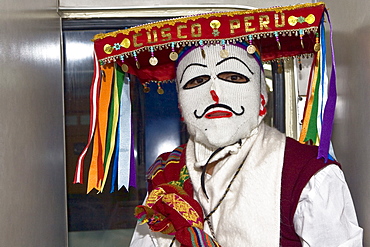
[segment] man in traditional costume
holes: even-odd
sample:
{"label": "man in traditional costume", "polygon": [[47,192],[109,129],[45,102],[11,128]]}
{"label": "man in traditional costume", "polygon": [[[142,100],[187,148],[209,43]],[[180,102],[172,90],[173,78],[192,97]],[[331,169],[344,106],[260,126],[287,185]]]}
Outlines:
{"label": "man in traditional costume", "polygon": [[[102,63],[107,64],[114,62],[130,73],[137,75],[143,81],[164,81],[176,77],[178,91],[179,107],[190,136],[187,144],[180,146],[171,152],[160,155],[148,172],[148,195],[143,205],[137,207],[134,214],[139,220],[130,246],[262,246],[362,246],[362,230],[358,225],[352,199],[340,166],[329,153],[329,145],[322,147],[322,142],[330,142],[331,131],[325,128],[332,109],[325,112],[333,97],[329,89],[321,106],[323,110],[319,129],[330,133],[317,133],[321,142],[320,147],[302,144],[290,138],[273,128],[266,125],[263,120],[266,114],[267,94],[262,62],[285,57],[314,54],[314,68],[312,90],[323,80],[322,50],[325,44],[322,31],[325,8],[323,3],[317,3],[248,11],[213,13],[170,20],[137,27],[101,37],[97,39],[95,48]],[[172,68],[166,63],[160,64],[165,50],[171,50],[170,60],[176,60]],[[118,40],[126,53],[107,49]],[[144,65],[139,55],[145,53],[150,64]],[[327,88],[335,87],[335,79]],[[157,69],[159,78],[152,78]],[[306,107],[306,114],[315,110]]]}

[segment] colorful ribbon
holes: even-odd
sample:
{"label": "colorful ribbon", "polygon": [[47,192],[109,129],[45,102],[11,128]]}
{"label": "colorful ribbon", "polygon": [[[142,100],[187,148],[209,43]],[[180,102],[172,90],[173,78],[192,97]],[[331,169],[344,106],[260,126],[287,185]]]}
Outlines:
{"label": "colorful ribbon", "polygon": [[104,162],[107,130],[108,112],[111,95],[112,81],[113,77],[114,65],[112,64],[108,64],[101,67],[103,73],[100,91],[99,97],[98,114],[96,130],[94,137],[93,150],[92,157],[90,165],[88,182],[87,189],[87,194],[94,188],[99,191],[101,191],[101,187],[104,177]]}
{"label": "colorful ribbon", "polygon": [[322,20],[320,26],[320,49],[314,58],[313,65],[310,76],[311,81],[307,91],[307,99],[304,112],[304,117],[302,129],[299,141],[303,143],[311,141],[314,145],[319,145],[318,158],[324,158],[326,162],[328,158],[332,159],[335,157],[331,142],[332,129],[334,117],[334,113],[337,95],[336,92],[336,77],[335,60],[332,37],[332,28],[329,16],[326,10],[325,10],[330,26],[330,37],[332,56],[332,70],[330,80],[329,82],[327,77],[326,56],[326,46],[324,22],[324,17]]}
{"label": "colorful ribbon", "polygon": [[[110,192],[114,192],[118,185],[118,189],[125,186],[128,191],[129,186],[136,186],[136,172],[133,145],[134,145],[131,124],[131,109],[129,81],[124,81],[125,73],[119,68],[111,64],[101,65],[99,73],[99,64],[95,55],[94,58],[94,74],[90,91],[90,125],[88,142],[78,159],[75,172],[74,183],[83,183],[83,175],[84,161],[89,147],[93,142],[93,148],[91,161],[88,174],[87,194],[94,189],[102,193],[105,186],[109,175],[109,171],[112,170],[112,182]],[[113,168],[109,169],[111,164],[113,164]]]}
{"label": "colorful ribbon", "polygon": [[99,63],[95,51],[94,54],[94,73],[92,82],[90,90],[90,124],[88,142],[87,144],[80,155],[76,166],[75,174],[73,183],[83,183],[84,160],[86,156],[89,147],[93,138],[95,130],[97,119],[97,113],[98,97],[100,85],[101,75],[99,71]]}
{"label": "colorful ribbon", "polygon": [[106,147],[104,163],[104,176],[101,188],[102,193],[107,179],[110,166],[116,142],[116,135],[117,125],[119,114],[119,106],[120,108],[119,101],[119,93],[118,84],[122,84],[119,86],[122,87],[123,77],[122,73],[119,73],[117,69],[114,70],[114,78],[113,91],[110,105],[109,114],[109,122],[108,120]]}
{"label": "colorful ribbon", "polygon": [[130,90],[129,81],[127,80],[123,85],[122,90],[120,106],[120,123],[119,127],[120,131],[119,135],[120,137],[119,141],[118,158],[118,190],[124,186],[128,189],[129,186],[131,158],[131,111]]}
{"label": "colorful ribbon", "polygon": [[[330,20],[330,16],[325,8],[325,12],[327,16],[330,27],[330,39],[331,47],[332,63],[332,67],[329,85],[328,98],[325,108],[324,113],[322,129],[320,139],[320,144],[318,152],[318,158],[324,158],[326,162],[329,157],[330,139],[331,141],[332,129],[334,120],[334,116],[336,103],[337,94],[336,87],[336,67],[334,50],[333,43],[333,36],[332,38],[333,32],[332,25]],[[332,155],[330,156],[334,156],[333,152]]]}
{"label": "colorful ribbon", "polygon": [[[307,96],[305,108],[304,113],[304,118],[301,132],[299,140],[302,144],[308,141],[307,136],[309,132],[310,122],[310,118],[312,115],[312,111],[314,103],[316,88],[317,84],[318,66],[319,52],[315,55],[313,62],[313,64],[311,68],[310,78],[310,82],[307,91]],[[312,128],[312,123],[311,126]]]}
{"label": "colorful ribbon", "polygon": [[[115,140],[115,147],[113,164],[112,173],[111,189],[110,192],[113,193],[116,189],[117,185],[118,167],[118,160],[119,154],[118,149],[119,151],[120,135],[120,113],[118,116],[117,122],[117,128]],[[117,68],[116,74],[117,72],[117,79],[118,93],[119,107],[121,107],[120,106],[122,91],[124,83],[125,73],[118,69]],[[122,108],[119,108],[119,113],[121,109]]]}

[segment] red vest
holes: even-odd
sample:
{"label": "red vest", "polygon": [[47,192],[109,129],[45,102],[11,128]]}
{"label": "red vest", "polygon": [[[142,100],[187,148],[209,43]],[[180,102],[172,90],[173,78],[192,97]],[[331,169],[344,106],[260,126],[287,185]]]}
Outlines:
{"label": "red vest", "polygon": [[306,145],[300,143],[290,138],[286,138],[286,143],[283,169],[282,173],[281,196],[281,232],[280,245],[284,247],[302,246],[299,238],[295,231],[293,223],[293,219],[299,200],[302,191],[313,175],[314,175],[320,170],[330,164],[339,164],[335,162],[325,163],[323,159],[317,159],[317,155],[318,147]]}
{"label": "red vest", "polygon": [[[286,143],[281,185],[281,213],[280,230],[281,234],[280,241],[280,246],[287,247],[302,247],[299,237],[296,233],[294,228],[293,219],[299,200],[302,191],[312,176],[327,165],[334,163],[340,165],[335,162],[325,163],[323,159],[317,160],[317,147],[301,144],[293,139],[287,137]],[[154,164],[148,169],[148,188],[149,192],[158,185],[172,181],[177,181],[180,179],[179,175],[182,168],[186,165],[185,161],[186,145],[182,145],[170,153],[165,153],[159,156]],[[184,190],[190,195],[194,194],[190,179],[187,179],[184,184]]]}

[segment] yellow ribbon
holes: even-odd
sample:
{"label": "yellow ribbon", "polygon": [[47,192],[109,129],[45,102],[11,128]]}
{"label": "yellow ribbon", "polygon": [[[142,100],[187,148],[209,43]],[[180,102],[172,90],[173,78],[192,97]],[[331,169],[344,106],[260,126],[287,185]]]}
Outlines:
{"label": "yellow ribbon", "polygon": [[112,115],[111,132],[110,138],[111,139],[107,140],[107,155],[105,161],[105,167],[104,176],[101,188],[102,193],[106,182],[110,166],[116,141],[116,137],[117,127],[119,112],[119,105],[118,84],[118,80],[117,78],[118,74],[116,68],[114,71],[114,80],[113,89],[112,104],[111,104],[113,107],[112,111],[113,117]]}
{"label": "yellow ribbon", "polygon": [[311,92],[308,99],[307,98],[308,102],[306,102],[306,109],[302,126],[301,134],[300,135],[299,142],[304,143],[305,143],[305,138],[307,134],[310,117],[311,115],[314,98],[314,95],[317,84],[317,81],[320,57],[320,52],[319,50],[315,59],[316,59],[314,70],[314,73],[312,79],[312,84],[310,92]]}

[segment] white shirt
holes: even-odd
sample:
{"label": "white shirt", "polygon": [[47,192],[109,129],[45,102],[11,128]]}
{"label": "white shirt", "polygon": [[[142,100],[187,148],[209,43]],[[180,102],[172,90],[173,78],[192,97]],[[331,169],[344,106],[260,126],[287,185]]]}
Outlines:
{"label": "white shirt", "polygon": [[312,246],[339,247],[357,247],[362,246],[362,237],[363,231],[358,225],[357,219],[350,192],[341,169],[335,165],[329,165],[313,176],[303,190],[294,216],[294,224],[296,232],[301,238],[302,246],[305,247]]}
{"label": "white shirt", "polygon": [[[294,224],[297,234],[300,236],[303,247],[358,247],[362,247],[363,230],[358,225],[356,214],[350,192],[341,169],[336,165],[329,165],[321,170],[311,178],[303,190],[294,216]],[[150,231],[146,223],[136,227],[131,243],[130,247],[159,247],[150,236]]]}

